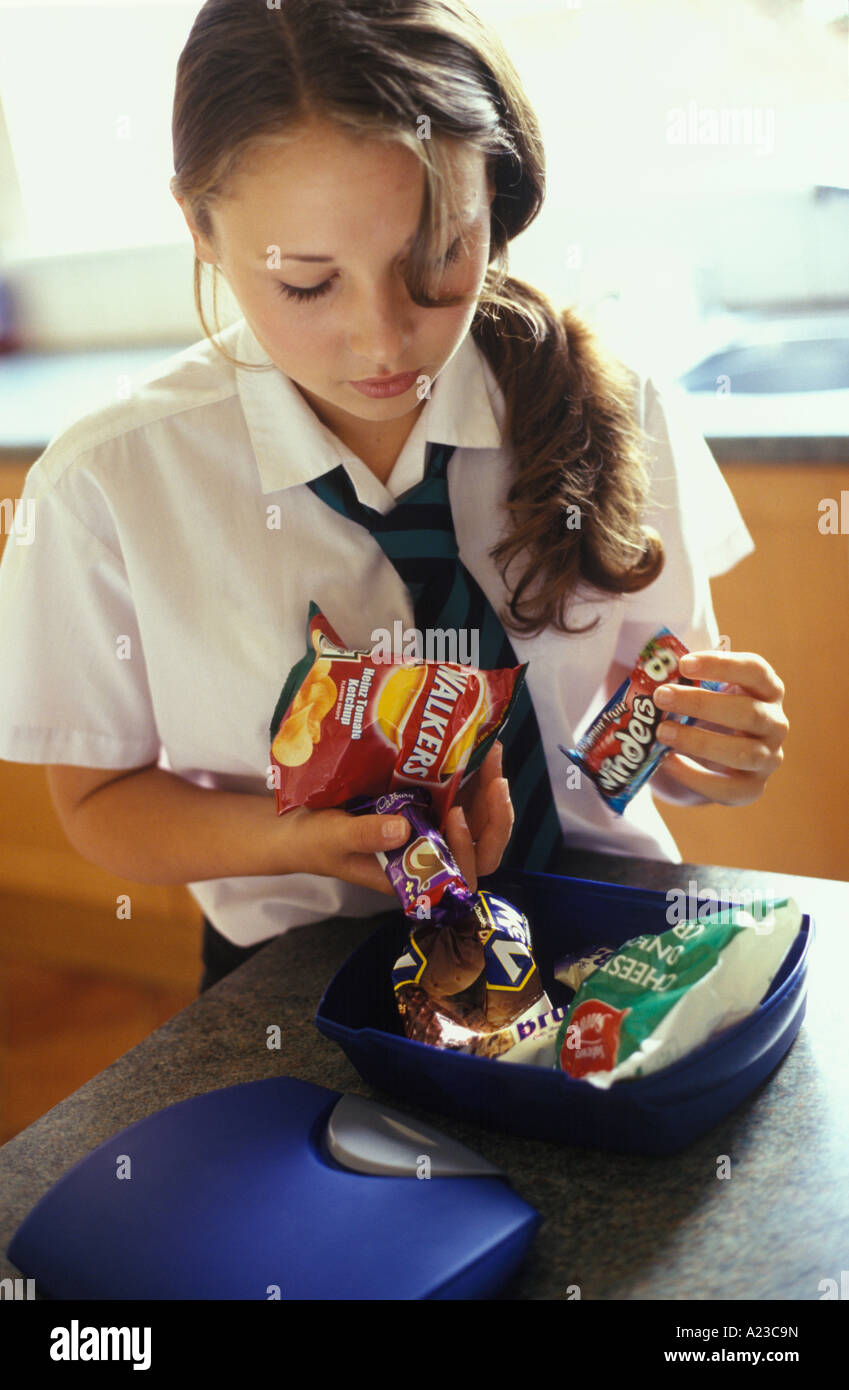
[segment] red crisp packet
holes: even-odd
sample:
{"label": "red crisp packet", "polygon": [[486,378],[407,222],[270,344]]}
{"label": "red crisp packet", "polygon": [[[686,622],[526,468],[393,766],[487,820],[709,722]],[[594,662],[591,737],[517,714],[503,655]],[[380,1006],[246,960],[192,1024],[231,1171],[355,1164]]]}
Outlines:
{"label": "red crisp packet", "polygon": [[337,807],[356,796],[378,796],[391,791],[423,787],[430,795],[434,821],[442,828],[463,778],[479,766],[502,727],[524,679],[526,666],[490,671],[447,662],[391,663],[375,661],[369,651],[347,650],[316,604],[309,604],[306,654],[290,672],[274,711],[270,731],[277,815],[300,806],[316,809]]}

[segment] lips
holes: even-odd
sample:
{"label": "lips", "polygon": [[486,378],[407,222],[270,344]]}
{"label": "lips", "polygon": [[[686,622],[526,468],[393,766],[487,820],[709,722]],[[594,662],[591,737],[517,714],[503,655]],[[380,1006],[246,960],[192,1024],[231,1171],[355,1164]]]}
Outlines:
{"label": "lips", "polygon": [[405,395],[416,384],[418,373],[415,369],[403,374],[351,382],[352,387],[362,395],[372,399],[387,399],[398,396]]}
{"label": "lips", "polygon": [[382,386],[394,383],[416,374],[417,369],[409,369],[390,375],[382,376],[374,378],[360,379],[354,382],[355,385],[376,386]]}

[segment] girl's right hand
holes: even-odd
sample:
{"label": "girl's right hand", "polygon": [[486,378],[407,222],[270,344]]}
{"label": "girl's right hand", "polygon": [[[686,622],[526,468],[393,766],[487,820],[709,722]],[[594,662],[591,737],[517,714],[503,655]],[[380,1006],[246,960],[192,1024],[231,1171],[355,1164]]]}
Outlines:
{"label": "girl's right hand", "polygon": [[296,808],[280,819],[290,838],[287,848],[287,871],[309,873],[336,878],[378,891],[391,898],[397,897],[376,857],[376,852],[394,849],[404,844],[410,835],[410,824],[402,817],[389,814],[353,815],[338,809],[316,810]]}
{"label": "girl's right hand", "polygon": [[[405,845],[412,831],[406,818],[389,814],[353,815],[338,809],[312,811],[300,807],[281,818],[292,836],[286,850],[287,866],[282,872],[306,872],[338,878],[357,885],[372,888],[390,897],[396,896],[375,854]],[[496,871],[512,831],[514,814],[507,781],[502,775],[502,745],[496,740],[477,772],[468,779],[447,819],[444,837],[471,890],[476,890],[479,876]],[[386,836],[395,826],[397,834]]]}

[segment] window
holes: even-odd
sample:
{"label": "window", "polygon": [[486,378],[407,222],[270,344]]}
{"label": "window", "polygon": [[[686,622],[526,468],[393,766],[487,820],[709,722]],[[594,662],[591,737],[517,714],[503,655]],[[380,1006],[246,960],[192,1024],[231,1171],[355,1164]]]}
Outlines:
{"label": "window", "polygon": [[[662,371],[675,366],[708,309],[849,301],[849,199],[819,197],[816,190],[848,187],[849,111],[845,97],[847,24],[843,5],[824,0],[474,0],[471,5],[500,32],[541,121],[548,165],[548,195],[538,219],[511,247],[511,268],[561,302],[576,304],[620,336],[619,350],[647,353]],[[0,203],[21,210],[16,226],[0,223],[1,251],[26,315],[24,341],[41,344],[200,336],[191,296],[192,246],[168,186],[172,165],[170,122],[176,61],[201,4],[172,0],[80,4],[27,2],[0,7],[0,95],[11,155],[4,164],[0,129]]]}
{"label": "window", "polygon": [[172,165],[170,120],[176,62],[200,5],[180,3],[41,4],[28,2],[0,9],[0,95],[19,183],[25,221],[20,244],[6,249],[9,254],[53,256],[177,242],[185,235],[185,225],[168,188]]}

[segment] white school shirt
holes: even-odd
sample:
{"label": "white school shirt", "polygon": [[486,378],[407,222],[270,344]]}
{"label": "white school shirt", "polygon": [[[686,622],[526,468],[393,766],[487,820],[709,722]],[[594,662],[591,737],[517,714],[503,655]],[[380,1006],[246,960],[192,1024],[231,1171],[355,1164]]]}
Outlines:
{"label": "white school shirt", "polygon": [[[130,398],[96,408],[56,435],[30,470],[0,568],[0,759],[115,769],[157,764],[200,786],[267,795],[270,816],[276,813],[269,783],[269,723],[286,676],[304,651],[307,605],[314,600],[350,647],[369,647],[375,630],[415,625],[408,590],[372,536],[317,498],[306,484],[343,462],[362,501],[385,513],[399,494],[422,479],[428,440],[456,446],[448,468],[449,493],[461,557],[498,612],[505,588],[488,552],[502,532],[511,451],[502,443],[503,397],[482,351],[469,333],[436,380],[385,486],[318,419],[290,379],[272,364],[262,373],[235,369],[204,339],[149,371]],[[634,374],[635,408],[653,440],[653,494],[645,519],[663,535],[667,563],[656,582],[632,596],[589,596],[572,609],[573,626],[599,614],[597,629],[580,637],[549,631],[534,639],[512,638],[518,661],[524,660],[566,845],[682,862],[646,786],[621,816],[612,813],[587,777],[579,779],[557,745],[570,746],[603,702],[600,688],[614,659],[630,666],[647,639],[665,624],[691,649],[715,647],[719,637],[707,582],[754,549],[733,497],[703,440],[674,401],[664,401],[652,381]],[[294,874],[205,880],[187,885],[206,915],[223,935],[243,947],[294,927],[339,914],[361,916],[387,909],[384,895],[331,878]],[[220,335],[228,352],[245,362],[270,363],[244,318]]]}

